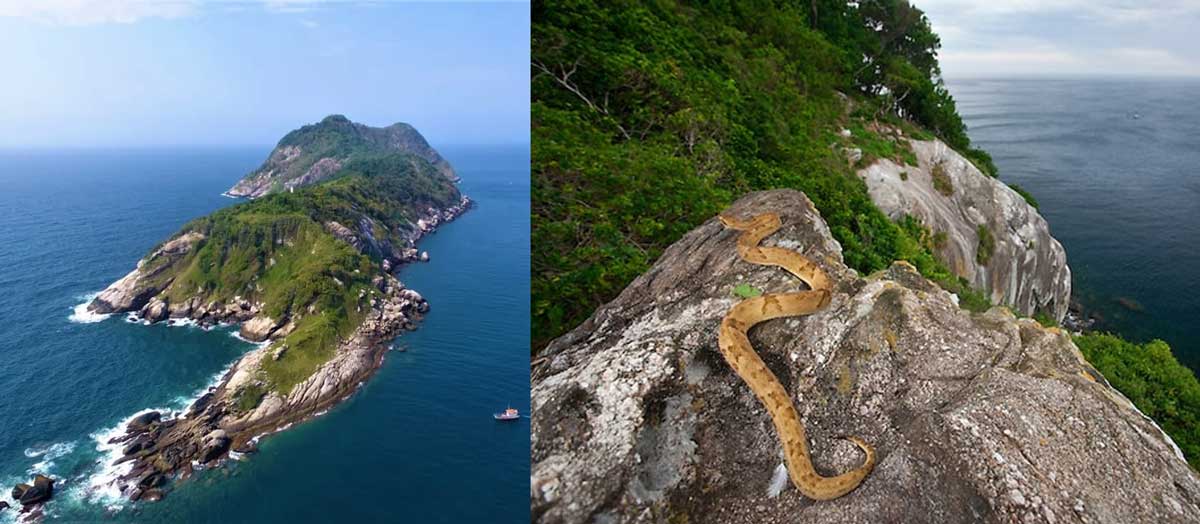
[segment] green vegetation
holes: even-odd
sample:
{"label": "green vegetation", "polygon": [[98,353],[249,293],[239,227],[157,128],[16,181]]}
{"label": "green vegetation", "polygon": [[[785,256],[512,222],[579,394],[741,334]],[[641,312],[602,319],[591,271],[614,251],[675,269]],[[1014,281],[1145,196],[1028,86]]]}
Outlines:
{"label": "green vegetation", "polygon": [[850,125],[851,134],[854,145],[864,153],[857,163],[856,167],[866,167],[878,159],[887,159],[901,165],[918,165],[918,160],[909,142],[884,131],[875,126],[877,130],[869,130],[862,121],[856,121]]}
{"label": "green vegetation", "polygon": [[1014,183],[1006,184],[1026,200],[1025,201],[1031,206],[1036,209],[1039,209],[1039,205],[1033,195],[1026,190],[1020,186]]}
{"label": "green vegetation", "polygon": [[428,144],[420,134],[409,125],[400,123],[384,128],[376,128],[354,123],[341,115],[330,115],[318,123],[303,126],[287,134],[278,142],[276,152],[248,177],[272,170],[277,171],[271,192],[277,192],[283,187],[281,183],[304,175],[315,163],[324,158],[332,158],[344,160],[377,155],[382,152],[397,152],[397,148],[407,152],[421,152],[429,149]]}
{"label": "green vegetation", "polygon": [[931,172],[932,185],[938,192],[947,197],[952,195],[954,191],[953,184],[942,163],[938,163],[932,167]]}
{"label": "green vegetation", "polygon": [[995,240],[990,231],[984,224],[977,225],[978,242],[976,256],[976,262],[982,265],[987,265],[994,251],[995,245]]}
{"label": "green vegetation", "polygon": [[885,128],[916,138],[938,136],[993,174],[987,154],[973,150],[936,66],[937,39],[923,14],[900,0],[878,0],[851,4],[830,0],[807,2],[760,1],[689,4],[667,0],[648,2],[534,1],[532,39],[532,326],[534,350],[574,326],[650,266],[666,246],[749,190],[792,188],[804,191],[814,202],[842,247],[846,264],[866,274],[885,267],[894,260],[933,257],[875,207],[845,159],[840,129],[852,129],[848,142],[869,154],[910,163],[916,159]]}
{"label": "green vegetation", "polygon": [[[264,359],[262,368],[266,391],[287,392],[333,355],[337,344],[359,325],[370,300],[379,293],[370,282],[381,270],[377,261],[328,233],[323,225],[331,220],[356,229],[360,222],[368,221],[378,239],[406,246],[405,234],[420,210],[430,206],[443,207],[458,203],[458,190],[426,161],[408,154],[394,153],[382,155],[362,155],[346,163],[342,170],[322,183],[232,206],[186,224],[179,234],[198,233],[204,236],[187,255],[171,262],[164,257],[147,260],[148,268],[167,263],[174,264],[157,278],[173,279],[164,292],[171,303],[180,303],[197,296],[201,304],[230,302],[238,298],[263,304],[262,313],[276,320],[290,319],[295,330],[274,344],[288,346],[280,359]],[[252,408],[262,398],[262,390],[239,391],[238,406]]]}
{"label": "green vegetation", "polygon": [[257,384],[250,384],[240,389],[235,393],[234,400],[235,409],[240,412],[247,412],[253,410],[261,401],[267,392],[265,388]]}
{"label": "green vegetation", "polygon": [[1041,325],[1045,327],[1059,327],[1059,323],[1049,314],[1045,312],[1039,311],[1034,313],[1031,317]]}
{"label": "green vegetation", "polygon": [[1177,361],[1166,343],[1158,339],[1142,344],[1133,343],[1111,334],[1085,334],[1074,338],[1075,342],[1087,360],[1104,375],[1111,385],[1128,397],[1142,412],[1157,422],[1182,450],[1194,469],[1200,466],[1200,383],[1192,371]]}
{"label": "green vegetation", "polygon": [[733,291],[733,294],[738,297],[743,299],[750,298],[762,295],[762,291],[755,287],[744,283],[736,286]]}

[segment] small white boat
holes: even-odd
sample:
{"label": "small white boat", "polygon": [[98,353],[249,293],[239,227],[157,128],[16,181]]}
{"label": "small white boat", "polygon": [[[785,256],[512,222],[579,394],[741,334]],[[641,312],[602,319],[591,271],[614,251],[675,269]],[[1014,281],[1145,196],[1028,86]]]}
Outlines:
{"label": "small white boat", "polygon": [[509,407],[504,412],[496,413],[494,415],[494,419],[502,421],[507,421],[519,419],[520,417],[519,411],[517,409]]}

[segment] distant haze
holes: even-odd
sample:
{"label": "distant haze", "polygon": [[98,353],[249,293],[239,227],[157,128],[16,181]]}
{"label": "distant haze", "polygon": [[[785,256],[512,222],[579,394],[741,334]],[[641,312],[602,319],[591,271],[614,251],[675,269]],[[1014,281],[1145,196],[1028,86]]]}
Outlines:
{"label": "distant haze", "polygon": [[272,145],[289,130],[336,113],[375,127],[404,121],[416,127],[435,147],[450,144],[527,144],[529,133],[529,4],[439,4],[331,2],[291,0],[227,2],[104,0],[2,0],[0,10],[0,148],[53,147],[132,147],[182,145]]}
{"label": "distant haze", "polygon": [[1062,76],[1087,75],[1108,76],[1200,76],[1200,46],[1196,45],[1196,28],[1200,26],[1200,1],[1187,0],[911,0],[912,4],[925,11],[943,43],[940,60],[945,77],[960,77],[1045,75]]}

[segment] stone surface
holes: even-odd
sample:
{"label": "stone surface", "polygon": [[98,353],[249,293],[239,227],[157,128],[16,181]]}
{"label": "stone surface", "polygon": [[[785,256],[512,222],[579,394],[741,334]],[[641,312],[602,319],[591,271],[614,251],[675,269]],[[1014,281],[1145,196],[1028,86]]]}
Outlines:
{"label": "stone surface", "polygon": [[238,393],[250,386],[261,386],[260,374],[263,358],[270,358],[279,348],[268,344],[252,350],[239,359],[218,385],[197,399],[187,411],[186,417],[163,419],[159,412],[149,412],[128,421],[126,435],[112,439],[109,443],[125,443],[124,456],[117,463],[133,463],[120,480],[124,494],[134,500],[154,500],[152,494],[171,477],[191,474],[193,463],[210,464],[223,460],[231,450],[253,450],[255,438],[320,414],[351,394],[381,365],[389,342],[404,330],[419,321],[427,306],[419,294],[406,288],[392,275],[380,274],[377,286],[383,295],[364,313],[364,321],[336,347],[334,356],[286,394],[268,392],[255,407],[244,410],[238,406]]}
{"label": "stone surface", "polygon": [[258,342],[266,340],[281,324],[286,319],[276,320],[264,315],[259,315],[243,323],[239,331],[239,335],[244,338],[251,341]]}
{"label": "stone surface", "polygon": [[879,463],[858,490],[825,503],[805,499],[786,479],[778,437],[763,407],[717,351],[717,328],[722,317],[737,301],[731,290],[743,282],[771,293],[805,288],[782,269],[748,264],[735,255],[737,232],[724,229],[714,217],[668,248],[656,264],[579,327],[548,345],[532,375],[531,514],[538,522],[741,522],[1179,522],[1200,520],[1200,482],[1169,439],[1086,364],[1066,333],[1015,317],[1003,307],[978,315],[958,308],[951,296],[902,263],[864,279],[842,264],[840,248],[804,194],[783,190],[746,195],[728,211],[741,215],[772,211],[782,215],[784,227],[763,243],[800,250],[827,270],[836,284],[830,306],[812,315],[768,321],[750,332],[751,341],[794,400],[808,433],[815,467],[828,476],[860,464],[861,453],[838,435],[858,435],[876,448]]}
{"label": "stone surface", "polygon": [[87,308],[90,312],[101,313],[109,313],[141,309],[147,302],[170,284],[170,280],[163,281],[155,278],[160,272],[171,266],[171,261],[178,259],[190,251],[192,247],[205,236],[197,232],[189,232],[168,241],[144,259],[138,262],[137,267],[123,278],[112,284],[96,296]]}
{"label": "stone surface", "polygon": [[[894,220],[909,214],[918,218],[935,233],[945,233],[946,237],[936,254],[952,271],[970,281],[975,288],[987,291],[993,303],[1009,305],[1027,316],[1040,310],[1061,322],[1068,310],[1071,291],[1071,276],[1064,251],[1060,243],[1050,235],[1049,226],[1040,214],[1017,193],[1001,181],[983,174],[972,163],[939,140],[925,141],[901,139],[911,144],[920,165],[900,165],[882,158],[857,173],[867,184],[872,201]],[[980,264],[976,257],[980,242],[978,230],[979,225],[986,227],[994,240],[994,250],[986,264]],[[949,183],[940,192],[933,182],[935,172]]]}

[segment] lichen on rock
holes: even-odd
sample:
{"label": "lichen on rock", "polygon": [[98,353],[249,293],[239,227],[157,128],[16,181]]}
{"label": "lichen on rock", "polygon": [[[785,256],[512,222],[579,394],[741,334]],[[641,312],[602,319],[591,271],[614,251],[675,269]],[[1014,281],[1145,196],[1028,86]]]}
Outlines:
{"label": "lichen on rock", "polygon": [[782,461],[781,446],[765,410],[717,350],[717,329],[723,315],[740,299],[729,291],[744,283],[768,293],[801,289],[805,285],[782,270],[744,263],[734,249],[737,232],[724,229],[714,217],[669,247],[652,267],[576,329],[551,343],[540,355],[532,376],[531,513],[538,522],[1104,522],[1193,521],[1200,518],[1200,479],[1177,454],[1170,440],[1086,363],[1066,332],[1014,317],[1005,307],[978,314],[958,308],[951,296],[902,262],[864,278],[842,264],[840,248],[807,198],[800,192],[781,190],[748,194],[726,211],[741,216],[773,211],[781,216],[784,228],[763,242],[798,250],[821,265],[835,282],[831,305],[811,315],[768,321],[750,333],[752,343],[792,397],[806,427],[814,466],[825,475],[843,472],[861,463],[860,451],[837,436],[857,434],[875,447],[880,462],[857,490],[833,501],[815,502],[804,498],[792,485],[771,486]]}

